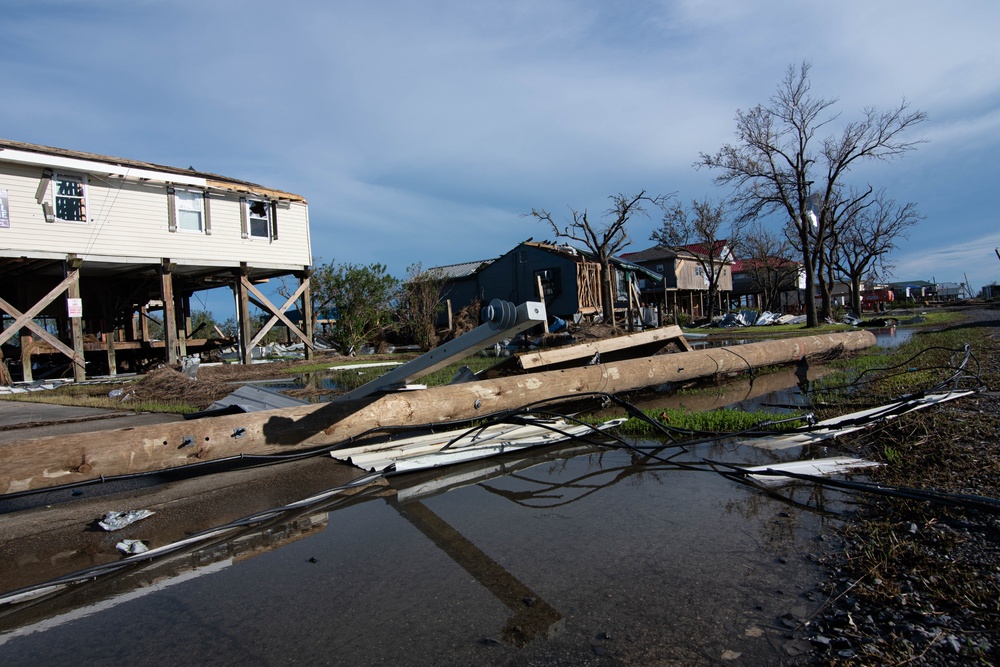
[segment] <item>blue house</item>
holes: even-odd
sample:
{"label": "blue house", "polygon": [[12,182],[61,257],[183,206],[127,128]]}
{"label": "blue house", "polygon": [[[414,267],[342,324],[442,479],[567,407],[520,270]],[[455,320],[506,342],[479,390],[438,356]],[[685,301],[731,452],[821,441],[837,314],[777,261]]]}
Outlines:
{"label": "blue house", "polygon": [[[599,314],[602,310],[600,283],[600,266],[590,253],[569,246],[543,242],[525,241],[499,258],[427,269],[444,280],[443,297],[450,300],[453,310],[458,310],[477,300],[485,304],[496,297],[517,304],[538,299],[543,293],[548,315],[572,320],[577,315],[587,317]],[[612,258],[612,265],[616,287],[616,309],[641,306],[638,283],[640,277],[662,282],[662,277],[651,270],[619,258]]]}

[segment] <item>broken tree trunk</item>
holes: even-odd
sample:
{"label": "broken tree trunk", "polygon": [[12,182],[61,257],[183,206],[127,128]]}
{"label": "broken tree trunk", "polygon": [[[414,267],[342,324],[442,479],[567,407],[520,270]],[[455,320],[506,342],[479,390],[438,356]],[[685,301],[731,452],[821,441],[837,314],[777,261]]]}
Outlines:
{"label": "broken tree trunk", "polygon": [[287,453],[349,441],[380,427],[428,424],[481,417],[494,412],[519,408],[534,402],[597,392],[618,393],[666,383],[741,372],[764,366],[796,362],[807,356],[837,351],[850,352],[874,346],[875,336],[868,331],[852,331],[672,354],[446,386],[337,403],[329,403],[141,427],[27,440],[0,447],[0,495],[113,476],[152,471],[246,455]]}

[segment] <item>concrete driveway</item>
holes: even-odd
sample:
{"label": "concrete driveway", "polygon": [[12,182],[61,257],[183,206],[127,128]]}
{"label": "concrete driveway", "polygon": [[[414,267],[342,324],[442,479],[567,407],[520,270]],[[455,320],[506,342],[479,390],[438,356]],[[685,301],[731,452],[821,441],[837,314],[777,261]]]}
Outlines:
{"label": "concrete driveway", "polygon": [[137,414],[132,412],[28,402],[0,400],[0,444],[50,435],[61,435],[131,427],[182,420],[183,416],[174,414],[150,413]]}

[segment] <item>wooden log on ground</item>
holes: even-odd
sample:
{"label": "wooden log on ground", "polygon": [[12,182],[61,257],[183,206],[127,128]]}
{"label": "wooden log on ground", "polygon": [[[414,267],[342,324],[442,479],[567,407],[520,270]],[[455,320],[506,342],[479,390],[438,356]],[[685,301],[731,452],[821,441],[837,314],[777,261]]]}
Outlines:
{"label": "wooden log on ground", "polygon": [[852,331],[671,354],[438,387],[416,392],[404,392],[350,401],[321,404],[149,426],[27,440],[0,446],[0,495],[80,481],[170,468],[242,455],[283,453],[349,441],[371,430],[386,426],[414,425],[470,419],[540,401],[595,392],[619,393],[664,383],[742,372],[758,367],[795,362],[807,356],[837,351],[850,352],[874,346],[875,336],[868,331]]}

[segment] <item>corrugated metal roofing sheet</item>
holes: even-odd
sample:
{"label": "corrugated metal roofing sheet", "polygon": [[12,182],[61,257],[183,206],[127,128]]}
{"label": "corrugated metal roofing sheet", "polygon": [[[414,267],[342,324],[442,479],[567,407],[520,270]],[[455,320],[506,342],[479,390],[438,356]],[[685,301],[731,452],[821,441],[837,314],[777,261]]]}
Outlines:
{"label": "corrugated metal roofing sheet", "polygon": [[494,259],[488,259],[443,266],[433,267],[426,270],[426,273],[432,274],[437,278],[446,280],[463,278],[475,275],[478,271],[494,262]]}

